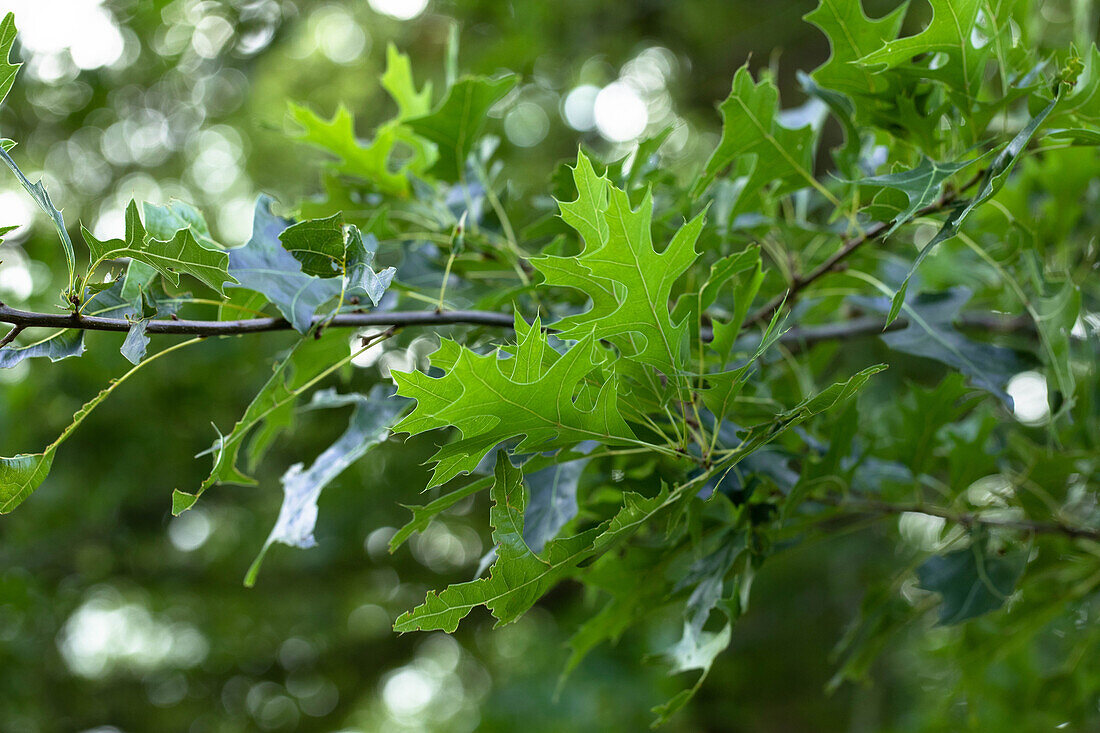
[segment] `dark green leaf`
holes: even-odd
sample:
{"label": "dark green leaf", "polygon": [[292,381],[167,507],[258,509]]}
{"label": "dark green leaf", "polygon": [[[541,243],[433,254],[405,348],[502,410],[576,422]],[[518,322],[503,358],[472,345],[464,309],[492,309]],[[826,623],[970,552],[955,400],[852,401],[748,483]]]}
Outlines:
{"label": "dark green leaf", "polygon": [[939,623],[943,625],[957,624],[1000,608],[1013,592],[1026,564],[1026,552],[1012,552],[1003,555],[991,554],[980,537],[976,537],[970,547],[941,556],[930,557],[916,571],[921,588],[941,594],[942,600],[938,614]]}
{"label": "dark green leaf", "polygon": [[1059,100],[1057,96],[1043,110],[1030,120],[1028,124],[1004,147],[987,170],[974,197],[954,210],[934,237],[920,252],[910,268],[901,286],[895,295],[887,319],[887,325],[895,320],[905,300],[909,280],[928,254],[942,242],[955,236],[963,222],[976,208],[990,199],[1002,188],[1008,175],[1030,141]]}
{"label": "dark green leaf", "polygon": [[302,271],[308,275],[315,275],[321,277],[333,277],[344,272],[346,246],[342,213],[337,213],[327,218],[302,221],[289,226],[278,235],[283,245],[302,265]]}
{"label": "dark green leaf", "polygon": [[[894,350],[920,357],[934,359],[948,365],[966,375],[972,383],[996,396],[1010,406],[1011,399],[1004,390],[1009,379],[1025,367],[1012,350],[986,343],[972,341],[956,330],[952,325],[973,294],[968,288],[958,287],[942,293],[922,294],[903,306],[905,315],[910,320],[906,328],[882,334],[882,340]],[[887,304],[884,299],[861,298],[857,301],[870,309],[886,313]]]}

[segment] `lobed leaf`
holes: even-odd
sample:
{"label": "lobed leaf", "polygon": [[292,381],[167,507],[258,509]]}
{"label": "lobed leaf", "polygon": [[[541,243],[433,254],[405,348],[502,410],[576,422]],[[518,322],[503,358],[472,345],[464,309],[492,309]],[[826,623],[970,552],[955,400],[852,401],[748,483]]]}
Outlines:
{"label": "lobed leaf", "polygon": [[152,267],[166,279],[177,285],[181,274],[190,275],[224,297],[224,284],[238,282],[228,271],[229,257],[225,251],[214,247],[204,221],[180,217],[181,212],[194,212],[187,204],[178,203],[170,207],[154,207],[146,205],[146,218],[155,220],[155,232],[168,237],[159,239],[147,232],[138,212],[136,201],[132,200],[126,210],[125,239],[100,241],[82,226],[83,237],[90,250],[92,264],[90,270],[105,261],[127,257]]}
{"label": "lobed leaf", "polygon": [[515,86],[517,79],[513,74],[496,79],[481,77],[470,77],[459,80],[450,89],[447,95],[437,108],[430,113],[405,120],[405,124],[417,135],[435,143],[439,157],[429,171],[443,180],[452,182],[463,180],[466,161],[485,123],[489,109],[507,94]]}
{"label": "lobed leaf", "polygon": [[809,126],[790,130],[778,123],[778,91],[773,82],[767,79],[755,83],[747,66],[743,66],[735,74],[730,94],[720,107],[723,120],[721,140],[706,164],[703,175],[692,190],[692,196],[698,197],[718,175],[736,161],[746,156],[755,156],[755,167],[746,188],[754,190],[772,181],[778,181],[779,192],[787,192],[803,186],[820,187],[813,173],[814,132]]}
{"label": "lobed leaf", "polygon": [[415,409],[393,429],[415,435],[430,430],[454,426],[462,435],[462,439],[442,446],[432,459],[436,464],[428,487],[438,486],[462,473],[470,473],[493,447],[512,438],[524,436],[514,450],[525,453],[549,450],[595,439],[614,446],[638,441],[619,413],[616,378],[612,377],[601,385],[590,409],[581,409],[573,399],[583,379],[603,363],[592,335],[585,337],[560,357],[549,348],[538,317],[530,326],[517,315],[514,323],[518,341],[513,357],[504,360],[497,352],[482,356],[447,339],[432,357],[432,364],[447,372],[437,379],[420,372],[393,372],[399,395],[417,400]]}
{"label": "lobed leaf", "polygon": [[591,298],[593,307],[584,313],[564,318],[553,325],[564,339],[577,339],[590,332],[618,347],[623,355],[675,376],[684,370],[687,320],[674,323],[668,308],[673,284],[699,257],[694,247],[705,222],[705,213],[699,214],[679,230],[662,253],[655,250],[652,240],[652,197],[648,192],[637,209],[631,208],[627,194],[596,173],[589,159],[581,152],[572,171],[578,194],[576,201],[559,203],[562,218],[582,235],[585,249],[576,257],[546,256],[530,261],[545,276],[547,284],[577,289]]}

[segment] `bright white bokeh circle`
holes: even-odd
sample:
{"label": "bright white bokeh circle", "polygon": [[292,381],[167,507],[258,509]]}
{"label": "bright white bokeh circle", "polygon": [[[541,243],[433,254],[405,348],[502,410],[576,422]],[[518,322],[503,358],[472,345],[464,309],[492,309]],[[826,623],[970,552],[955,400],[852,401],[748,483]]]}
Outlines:
{"label": "bright white bokeh circle", "polygon": [[594,107],[597,96],[600,92],[600,88],[590,84],[583,84],[570,91],[563,101],[562,114],[567,124],[574,129],[580,131],[588,131],[594,128],[596,124],[594,111]]}
{"label": "bright white bokeh circle", "polygon": [[604,137],[613,142],[628,142],[636,139],[643,134],[649,121],[647,107],[640,94],[631,86],[622,82],[613,82],[605,87],[597,94],[594,105],[594,117],[597,129]]}
{"label": "bright white bokeh circle", "polygon": [[1034,371],[1025,371],[1014,376],[1009,380],[1006,390],[1013,401],[1015,417],[1024,424],[1033,425],[1041,424],[1049,418],[1050,414],[1046,378],[1041,374]]}
{"label": "bright white bokeh circle", "polygon": [[395,18],[401,20],[408,20],[414,18],[422,13],[426,8],[428,4],[428,0],[369,0],[371,7],[378,12]]}

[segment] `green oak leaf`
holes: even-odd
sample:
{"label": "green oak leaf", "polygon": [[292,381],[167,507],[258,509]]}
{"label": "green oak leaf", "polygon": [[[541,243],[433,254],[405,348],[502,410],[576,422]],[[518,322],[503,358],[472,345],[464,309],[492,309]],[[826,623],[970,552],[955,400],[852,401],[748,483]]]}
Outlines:
{"label": "green oak leaf", "polygon": [[720,173],[745,156],[756,156],[756,165],[747,188],[753,190],[775,180],[779,182],[778,192],[787,192],[805,186],[820,187],[813,173],[813,161],[815,134],[810,126],[794,129],[784,127],[778,123],[778,90],[770,78],[755,82],[747,66],[743,66],[735,74],[730,94],[720,106],[723,121],[721,141],[708,160],[703,174],[692,190],[692,195],[698,197]]}
{"label": "green oak leaf", "polygon": [[[103,261],[128,257],[152,267],[166,279],[177,285],[181,274],[189,275],[224,296],[224,284],[238,282],[228,271],[229,257],[225,250],[211,248],[199,241],[210,241],[204,226],[195,233],[190,222],[175,231],[168,239],[162,240],[148,234],[140,218],[136,202],[132,199],[126,210],[125,239],[99,240],[82,226],[82,233],[90,251],[93,269]],[[146,208],[147,212],[165,210],[156,208]],[[165,234],[168,229],[163,227],[158,230]]]}
{"label": "green oak leaf", "polygon": [[[898,68],[914,69],[927,78],[940,80],[963,94],[972,105],[975,97],[974,90],[980,82],[985,60],[993,44],[976,47],[973,39],[984,0],[929,0],[933,10],[932,19],[924,30],[915,35],[900,39],[886,41],[883,45],[858,59],[855,65],[864,66],[875,72]],[[947,60],[942,63],[920,67],[913,65],[912,60],[919,56],[931,57],[936,54],[944,54]]]}
{"label": "green oak leaf", "polygon": [[180,229],[190,229],[194,237],[203,247],[213,250],[224,249],[212,237],[208,224],[200,211],[188,203],[178,200],[173,200],[164,205],[156,205],[149,202],[143,202],[143,211],[145,231],[154,238],[164,241],[171,240]]}
{"label": "green oak leaf", "polygon": [[[366,180],[383,193],[400,196],[409,195],[409,174],[420,175],[430,167],[435,155],[421,138],[411,132],[405,125],[395,121],[381,125],[368,145],[361,144],[355,133],[353,116],[345,106],[340,105],[331,119],[325,120],[308,108],[290,103],[290,115],[303,129],[295,137],[336,157],[340,161],[332,167],[341,174]],[[414,154],[402,162],[396,171],[390,168],[391,157],[399,143],[408,145]]]}
{"label": "green oak leaf", "polygon": [[916,167],[887,174],[868,177],[857,181],[861,185],[881,186],[902,192],[908,198],[908,206],[895,217],[892,225],[883,236],[888,236],[912,219],[918,210],[933,203],[942,193],[944,184],[951,176],[973,164],[975,160],[964,161],[959,163],[941,163],[922,156],[921,161]]}
{"label": "green oak leaf", "polygon": [[[415,134],[404,123],[407,119],[428,114],[430,108],[431,84],[427,82],[421,91],[416,90],[412,77],[410,59],[390,44],[387,49],[387,67],[380,82],[399,107],[397,116],[379,126],[370,144],[362,145],[355,133],[355,120],[347,108],[340,104],[330,120],[325,120],[306,107],[290,103],[291,118],[303,128],[295,137],[334,156],[340,161],[332,167],[341,174],[366,180],[383,193],[406,197],[410,192],[409,176],[421,176],[435,162],[437,154],[432,143]],[[398,146],[406,147],[412,153],[393,165]]]}
{"label": "green oak leaf", "polygon": [[490,450],[504,441],[523,436],[515,450],[525,453],[564,447],[595,438],[613,446],[638,442],[618,410],[617,381],[613,375],[600,384],[588,408],[573,401],[583,379],[604,363],[592,334],[587,335],[561,356],[550,348],[538,317],[530,326],[516,314],[515,326],[518,342],[510,359],[494,352],[483,356],[446,338],[430,360],[447,373],[437,379],[421,372],[393,373],[399,395],[417,400],[416,408],[393,429],[415,435],[433,429],[455,427],[463,438],[442,446],[432,459],[436,464],[428,487],[438,486],[462,473],[471,473]]}
{"label": "green oak leaf", "polygon": [[882,47],[885,42],[895,39],[900,29],[908,6],[905,2],[882,19],[870,19],[864,12],[862,0],[820,0],[818,7],[804,16],[805,20],[817,26],[828,38],[831,50],[830,58],[811,73],[812,79],[823,88],[848,95],[858,102],[861,97],[872,96],[886,89],[887,81],[869,70],[853,63]]}
{"label": "green oak leaf", "polygon": [[432,85],[431,81],[425,82],[421,90],[416,89],[412,74],[410,56],[399,51],[391,41],[386,47],[387,66],[380,79],[381,85],[395,101],[399,111],[396,119],[402,120],[427,114],[431,107]]}
{"label": "green oak leaf", "polygon": [[[783,317],[781,309],[777,309],[753,352],[742,365],[732,370],[706,375],[707,387],[699,390],[699,396],[710,411],[720,419],[727,416],[737,396],[752,374],[758,360],[782,335],[781,324]],[[730,334],[723,334],[722,339],[723,343],[717,344],[715,349],[724,357],[723,361],[728,362],[733,348]],[[719,340],[718,322],[715,322],[715,341]],[[736,322],[736,318],[727,325],[731,327]],[[729,341],[728,347],[724,342]]]}
{"label": "green oak leaf", "polygon": [[343,224],[342,215],[338,213],[327,218],[303,221],[289,226],[279,236],[284,246],[302,265],[303,270],[307,275],[325,278],[343,274],[345,280],[343,295],[345,300],[352,298],[367,298],[376,306],[391,283],[396,272],[393,267],[377,272],[372,267],[378,240],[372,235],[363,236],[357,227]]}
{"label": "green oak leaf", "polygon": [[563,338],[576,339],[589,332],[617,346],[626,357],[652,366],[671,376],[683,371],[688,324],[683,320],[674,324],[668,307],[673,284],[699,257],[694,247],[706,219],[702,212],[680,229],[661,253],[655,250],[652,240],[652,197],[648,192],[637,209],[632,208],[626,193],[595,172],[587,156],[580,152],[573,173],[579,197],[571,202],[559,202],[562,218],[582,236],[585,249],[576,257],[546,256],[530,261],[545,276],[547,284],[578,289],[592,298],[592,309],[554,323]]}
{"label": "green oak leaf", "polygon": [[[693,698],[706,678],[716,657],[728,648],[732,635],[732,620],[729,611],[730,599],[738,590],[736,582],[727,593],[726,578],[741,553],[746,549],[744,538],[728,540],[714,551],[697,559],[677,584],[675,590],[693,589],[684,607],[683,631],[680,639],[666,650],[665,654],[671,662],[673,674],[695,670],[701,673],[693,686],[678,693],[665,703],[652,709],[659,716],[653,725],[661,725]],[[708,631],[703,628],[714,611],[721,607],[727,618],[718,631]]]}
{"label": "green oak leaf", "polygon": [[457,181],[463,178],[465,163],[484,125],[489,109],[507,94],[515,85],[517,80],[513,74],[496,79],[481,77],[469,77],[461,79],[452,86],[445,98],[436,109],[427,114],[405,120],[405,124],[417,135],[436,144],[439,157],[430,171],[445,181]]}
{"label": "green oak leaf", "polygon": [[[688,318],[690,322],[699,324],[698,332],[692,336],[698,338],[702,330],[700,316],[705,314],[710,317],[712,329],[710,348],[728,360],[752,303],[757,294],[764,279],[760,248],[753,246],[722,258],[713,263],[706,279],[696,293],[687,293],[679,299],[673,312],[673,320]],[[725,291],[732,291],[734,307],[728,318],[708,312]]]}

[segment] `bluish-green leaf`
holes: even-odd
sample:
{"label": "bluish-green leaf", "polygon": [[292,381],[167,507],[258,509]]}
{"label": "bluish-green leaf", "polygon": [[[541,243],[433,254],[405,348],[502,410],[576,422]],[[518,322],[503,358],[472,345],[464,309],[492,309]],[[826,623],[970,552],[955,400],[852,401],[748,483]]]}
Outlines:
{"label": "bluish-green leaf", "polygon": [[68,329],[26,345],[18,346],[13,343],[0,349],[0,368],[12,368],[27,358],[49,358],[53,363],[68,358],[81,356],[85,350],[83,330]]}
{"label": "bluish-green leaf", "polygon": [[245,245],[228,251],[229,262],[228,271],[239,282],[239,286],[260,293],[273,303],[296,330],[303,334],[308,331],[318,308],[339,295],[342,288],[340,281],[334,278],[321,278],[303,273],[301,263],[281,245],[279,236],[292,222],[271,212],[272,198],[261,195],[256,203],[252,236]]}
{"label": "bluish-green leaf", "polygon": [[925,561],[916,571],[921,588],[940,594],[942,600],[938,613],[939,623],[943,625],[957,624],[999,609],[1012,594],[1026,564],[1026,552],[1013,551],[1003,555],[989,553],[981,537],[976,537],[970,547],[941,556],[934,556]]}
{"label": "bluish-green leaf", "polygon": [[[915,356],[937,360],[963,373],[975,385],[991,393],[1010,406],[1012,401],[1005,390],[1008,380],[1025,366],[1012,350],[1002,347],[969,339],[954,328],[953,323],[973,294],[967,287],[957,287],[943,293],[923,294],[903,305],[903,311],[910,323],[903,329],[884,333],[881,338],[891,349]],[[859,298],[858,302],[872,311],[886,312],[887,304],[884,298]]]}
{"label": "bluish-green leaf", "polygon": [[[355,408],[344,433],[317,457],[309,468],[304,470],[302,464],[293,464],[282,477],[284,499],[277,520],[262,549],[246,575],[245,585],[253,586],[263,559],[269,547],[276,542],[300,548],[310,548],[316,545],[313,535],[318,513],[317,502],[324,488],[348,467],[388,437],[391,425],[404,407],[404,401],[391,395],[392,389],[377,384],[368,395],[357,394],[346,396],[353,398]],[[344,400],[315,401],[313,406],[326,405],[339,406]]]}

